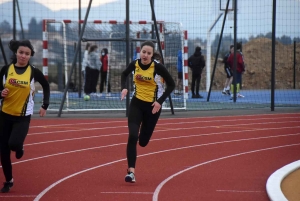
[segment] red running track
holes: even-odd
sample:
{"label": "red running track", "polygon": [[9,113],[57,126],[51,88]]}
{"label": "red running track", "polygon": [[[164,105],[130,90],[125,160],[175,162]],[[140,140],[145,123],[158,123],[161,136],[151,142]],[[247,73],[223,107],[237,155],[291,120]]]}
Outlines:
{"label": "red running track", "polygon": [[[197,200],[214,201],[218,200],[227,201],[237,200],[250,201],[268,201],[265,184],[268,178],[272,173],[281,167],[299,159],[300,139],[300,113],[285,114],[251,115],[225,117],[161,118],[158,123],[152,139],[146,148],[138,147],[138,154],[136,174],[137,183],[133,184],[124,182],[127,167],[126,156],[126,144],[128,135],[126,118],[116,119],[32,119],[30,130],[25,143],[25,156],[20,160],[16,160],[12,154],[15,185],[8,194],[0,194],[0,201],[27,201],[31,200],[52,201],[93,201],[97,200],[112,201],[152,201],[193,201]],[[4,181],[4,177],[1,173],[0,181]]]}

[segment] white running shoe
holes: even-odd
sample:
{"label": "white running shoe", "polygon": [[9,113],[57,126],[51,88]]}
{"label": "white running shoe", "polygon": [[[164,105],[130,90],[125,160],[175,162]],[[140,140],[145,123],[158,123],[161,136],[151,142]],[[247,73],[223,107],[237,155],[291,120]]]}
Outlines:
{"label": "white running shoe", "polygon": [[242,98],[246,97],[242,95],[243,94],[238,94],[237,97]]}
{"label": "white running shoe", "polygon": [[132,172],[128,172],[128,173],[125,177],[125,182],[135,183],[136,182],[135,178],[135,174]]}
{"label": "white running shoe", "polygon": [[106,97],[110,97],[111,95],[111,93],[107,93],[106,96]]}
{"label": "white running shoe", "polygon": [[97,97],[102,97],[102,93],[98,93],[100,94],[96,94]]}

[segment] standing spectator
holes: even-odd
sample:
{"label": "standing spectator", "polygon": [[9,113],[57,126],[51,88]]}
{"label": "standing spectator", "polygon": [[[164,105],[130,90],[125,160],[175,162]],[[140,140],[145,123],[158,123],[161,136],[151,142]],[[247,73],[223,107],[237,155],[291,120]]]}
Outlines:
{"label": "standing spectator", "polygon": [[[205,66],[205,60],[201,52],[201,47],[197,46],[193,55],[188,58],[188,66],[191,68],[192,72],[192,82],[191,84],[192,98],[202,98],[204,97],[200,95],[199,90],[200,86],[201,78],[202,71]],[[196,92],[195,89],[195,84],[196,86]]]}
{"label": "standing spectator", "polygon": [[228,53],[224,56],[223,60],[225,73],[226,73],[226,78],[223,91],[222,90],[222,94],[227,95],[231,95],[230,92],[230,88],[233,78],[233,74],[231,66],[229,65],[227,61],[231,53],[233,53],[234,49],[233,50],[234,46],[232,45],[230,45],[230,49]]}
{"label": "standing spectator", "polygon": [[83,91],[84,89],[86,74],[86,67],[89,66],[88,61],[88,52],[90,45],[90,43],[87,43],[85,49],[83,58],[82,63],[82,69],[81,73],[82,71],[83,83]]}
{"label": "standing spectator", "polygon": [[108,50],[107,48],[103,48],[101,51],[101,55],[100,59],[102,63],[102,67],[100,72],[101,74],[100,87],[100,91],[99,98],[100,96],[101,98],[104,86],[105,84],[107,88],[107,92],[106,96],[110,96],[111,94],[110,95],[111,90],[109,78],[109,74],[108,57]]}
{"label": "standing spectator", "polygon": [[[237,58],[236,75],[236,87],[237,97],[241,98],[245,97],[241,94],[240,93],[240,87],[242,78],[242,74],[245,70],[245,67],[243,55],[241,51],[241,43],[237,43],[236,60]],[[228,64],[233,68],[234,64],[234,52],[232,52],[227,60]],[[233,94],[233,86],[235,85],[231,85],[231,91]],[[233,97],[233,95],[230,96]]]}
{"label": "standing spectator", "polygon": [[182,70],[183,66],[182,59],[182,51],[180,50],[178,50],[177,61],[177,70],[178,74],[177,79],[177,91],[176,89],[174,93],[177,94],[179,94],[179,96],[182,92],[182,80],[183,74]]}
{"label": "standing spectator", "polygon": [[35,81],[39,82],[43,89],[43,102],[38,114],[42,117],[46,115],[46,111],[49,105],[50,89],[49,84],[41,71],[33,66],[29,62],[30,58],[35,54],[34,50],[29,40],[18,41],[10,40],[9,47],[13,54],[12,61],[10,64],[3,67],[0,72],[0,76],[2,81],[0,84],[1,101],[0,122],[0,152],[2,169],[6,180],[1,191],[3,193],[9,192],[14,183],[12,171],[11,155],[11,151],[15,151],[15,157],[19,160],[24,154],[24,150],[23,145],[28,132],[31,118],[33,113],[34,103]]}
{"label": "standing spectator", "polygon": [[[153,59],[155,48],[154,42],[146,41],[141,46],[140,59],[132,61],[122,73],[121,76],[121,101],[126,97],[128,90],[126,87],[126,79],[129,74],[134,73],[133,81],[135,90],[129,106],[128,119],[128,125],[129,133],[127,147],[127,159],[128,165],[127,174],[124,181],[133,183],[136,182],[135,175],[135,171],[137,155],[137,141],[141,147],[147,146],[155,128],[161,112],[161,106],[167,97],[168,97],[175,87],[175,83],[172,77],[164,66]],[[165,90],[163,90],[161,82],[157,82],[157,76],[159,75],[163,78],[167,86]]]}
{"label": "standing spectator", "polygon": [[89,50],[88,55],[88,65],[86,68],[86,75],[84,91],[86,95],[91,95],[96,94],[96,88],[99,77],[100,69],[102,64],[99,57],[98,51],[98,46],[96,45],[92,45]]}

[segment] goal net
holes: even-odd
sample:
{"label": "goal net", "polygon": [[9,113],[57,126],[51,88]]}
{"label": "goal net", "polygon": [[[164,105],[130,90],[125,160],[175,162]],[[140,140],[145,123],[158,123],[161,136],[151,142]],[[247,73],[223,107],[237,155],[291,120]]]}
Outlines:
{"label": "goal net", "polygon": [[[50,105],[48,110],[59,110],[62,103],[65,88],[68,81],[69,85],[63,107],[63,111],[71,111],[126,110],[126,101],[120,101],[121,80],[120,77],[121,73],[126,67],[126,22],[108,21],[95,20],[86,23],[83,36],[80,43],[81,47],[78,56],[74,58],[80,33],[84,21],[77,21],[65,20],[61,21],[49,20],[43,20],[43,73],[47,77],[51,87]],[[171,22],[157,22],[164,61],[165,66],[171,74],[175,81],[176,85],[176,89],[166,101],[163,105],[163,109],[170,109],[171,100],[174,109],[186,109],[186,100],[188,97],[188,88],[187,47],[187,31],[181,30],[181,23]],[[100,52],[103,48],[107,48],[108,52],[108,81],[104,86],[104,91],[100,94],[100,89],[101,75],[99,75],[97,86],[97,92],[90,95],[90,99],[88,101],[84,99],[83,85],[84,81],[81,70],[81,63],[87,41],[92,45],[97,45],[100,59]],[[153,40],[156,36],[153,22],[139,21],[137,22],[130,22],[130,59],[133,60],[139,57],[140,44],[145,40]],[[182,78],[177,86],[178,74],[178,57],[179,51],[181,51],[182,63]],[[76,59],[76,66],[74,69],[70,80],[68,79],[73,59]],[[133,87],[128,90],[132,96]],[[41,97],[41,94],[37,93],[36,98]],[[128,83],[132,83],[130,75]]]}

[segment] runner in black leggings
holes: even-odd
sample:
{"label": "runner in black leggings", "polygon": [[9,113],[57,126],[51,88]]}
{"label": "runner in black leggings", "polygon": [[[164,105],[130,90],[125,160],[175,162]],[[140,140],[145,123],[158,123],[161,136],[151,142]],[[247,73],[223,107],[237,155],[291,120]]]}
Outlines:
{"label": "runner in black leggings", "polygon": [[15,157],[20,160],[24,153],[23,144],[29,129],[30,120],[33,113],[34,103],[33,97],[35,89],[34,84],[36,81],[40,83],[43,88],[43,103],[39,112],[40,116],[44,116],[48,107],[50,94],[49,84],[40,70],[29,64],[30,57],[34,55],[34,51],[30,41],[26,40],[22,41],[16,41],[12,40],[8,45],[14,54],[11,64],[4,66],[0,72],[0,78],[4,81],[0,83],[0,97],[1,101],[0,122],[0,142],[1,162],[4,175],[6,180],[2,189],[1,190],[2,193],[7,193],[13,185],[14,180],[13,180],[11,159],[10,157],[11,151],[15,151]]}
{"label": "runner in black leggings", "polygon": [[[161,64],[154,60],[154,44],[150,41],[146,41],[141,46],[140,58],[130,63],[126,69],[122,72],[121,79],[122,89],[121,96],[121,100],[123,100],[127,94],[128,90],[126,88],[126,79],[128,75],[134,72],[133,78],[134,90],[133,96],[130,104],[128,118],[129,138],[128,136],[127,153],[128,169],[125,178],[125,182],[135,182],[135,169],[137,154],[136,147],[138,140],[140,146],[144,147],[148,144],[160,115],[161,111],[161,106],[165,100],[175,88],[175,82],[165,67]],[[166,89],[163,88],[164,81],[166,84]]]}

